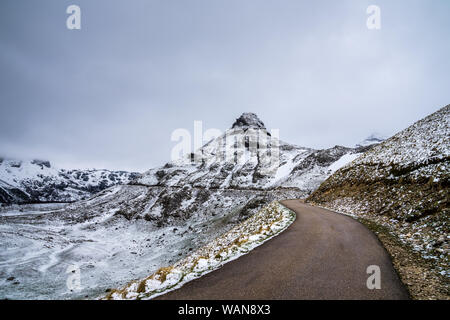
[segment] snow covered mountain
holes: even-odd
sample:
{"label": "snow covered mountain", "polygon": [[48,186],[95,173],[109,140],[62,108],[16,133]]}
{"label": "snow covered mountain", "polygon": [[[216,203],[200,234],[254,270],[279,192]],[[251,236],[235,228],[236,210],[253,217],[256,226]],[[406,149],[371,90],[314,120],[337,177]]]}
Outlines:
{"label": "snow covered mountain", "polygon": [[210,141],[194,153],[175,161],[169,162],[163,167],[151,169],[135,181],[135,183],[150,186],[166,186],[177,187],[190,186],[202,188],[262,190],[289,189],[297,192],[298,197],[304,197],[314,190],[330,175],[338,169],[356,158],[371,147],[362,146],[355,148],[336,146],[332,148],[321,150],[298,146],[278,140],[267,131],[264,124],[254,113],[244,113],[224,134]]}
{"label": "snow covered mountain", "polygon": [[[301,147],[278,141],[273,133],[268,131],[256,115],[247,113],[242,115],[225,133],[211,140],[193,153],[147,172],[124,185],[117,185],[103,190],[89,198],[63,206],[16,206],[0,208],[0,259],[8,262],[0,266],[0,273],[13,281],[0,280],[0,298],[79,298],[103,295],[106,289],[121,286],[132,279],[141,278],[188,255],[192,251],[212,241],[255,213],[265,205],[274,200],[306,196],[331,174],[365,151],[367,147],[357,148],[335,147],[323,150]],[[65,286],[67,268],[75,260],[83,275],[83,291],[70,293]],[[50,177],[61,177],[58,171]],[[43,173],[51,169],[43,165]],[[33,164],[35,170],[42,167]]]}
{"label": "snow covered mountain", "polygon": [[[357,189],[359,202],[361,194],[369,198],[369,206],[364,202],[365,211],[379,212],[402,220],[415,221],[424,217],[431,213],[427,209],[436,208],[436,201],[441,204],[441,209],[448,210],[447,194],[443,194],[449,182],[450,162],[450,104],[429,116],[421,120],[368,151],[350,164],[344,167],[333,175],[312,195],[311,199],[320,199],[328,189],[333,193],[326,193],[326,200],[340,196],[341,190],[347,186],[364,183],[364,188]],[[418,199],[412,199],[408,197],[410,201],[405,201],[403,194],[407,194],[409,190],[413,190]],[[376,196],[383,190],[390,190],[384,194],[391,200],[387,203],[385,197],[381,198]],[[418,188],[423,185],[423,189]]]}
{"label": "snow covered mountain", "polygon": [[304,197],[317,188],[329,175],[368,149],[364,146],[349,148],[338,146],[323,150],[301,147],[276,140],[267,130],[263,122],[254,113],[243,113],[224,134],[210,141],[194,153],[176,161],[169,162],[165,166],[149,170],[142,177],[138,174],[121,171],[95,170],[68,170],[53,167],[50,162],[37,160],[23,161],[0,159],[0,203],[71,202],[88,198],[98,192],[117,184],[138,184],[150,186],[179,187],[191,186],[198,188],[270,190],[282,188],[287,188],[297,192],[297,196]]}
{"label": "snow covered mountain", "polygon": [[125,184],[139,176],[139,174],[122,171],[96,170],[69,170],[53,167],[49,161],[34,160],[30,161],[23,161],[3,159],[0,158],[0,203],[26,203],[49,202],[71,202],[87,198],[98,192],[117,184]]}
{"label": "snow covered mountain", "polygon": [[149,170],[126,185],[120,186],[112,193],[106,190],[85,201],[74,203],[66,208],[63,218],[76,222],[81,222],[111,212],[118,217],[123,217],[129,220],[144,219],[160,226],[176,225],[192,219],[203,220],[218,216],[228,216],[232,224],[241,221],[255,212],[265,204],[273,200],[297,197],[306,197],[330,175],[338,169],[360,155],[368,147],[350,148],[338,146],[329,149],[319,150],[292,145],[277,140],[268,132],[260,119],[254,114],[246,113],[236,120],[232,127],[223,134],[211,140],[193,153],[168,163],[163,166]]}

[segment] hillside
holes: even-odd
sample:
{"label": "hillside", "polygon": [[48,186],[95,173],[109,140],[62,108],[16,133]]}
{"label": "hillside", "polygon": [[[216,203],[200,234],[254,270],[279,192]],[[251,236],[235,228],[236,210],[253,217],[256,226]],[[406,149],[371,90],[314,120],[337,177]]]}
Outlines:
{"label": "hillside", "polygon": [[423,257],[433,262],[438,273],[446,277],[450,276],[449,254],[450,250],[450,216],[449,189],[450,167],[450,104],[416,123],[376,146],[351,163],[337,171],[324,182],[306,201],[368,219],[387,227],[403,243],[411,247]]}

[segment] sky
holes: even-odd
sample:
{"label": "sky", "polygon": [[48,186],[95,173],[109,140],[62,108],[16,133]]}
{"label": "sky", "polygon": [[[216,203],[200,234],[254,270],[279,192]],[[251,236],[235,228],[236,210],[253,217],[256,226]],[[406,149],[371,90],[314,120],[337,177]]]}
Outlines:
{"label": "sky", "polygon": [[[1,0],[0,5],[0,157],[25,159],[47,159],[59,166],[70,168],[100,168],[141,171],[169,162],[172,148],[178,143],[170,140],[173,130],[183,127],[193,133],[195,120],[203,121],[203,129],[215,128],[225,131],[244,112],[255,112],[269,129],[279,129],[283,141],[306,147],[327,148],[336,145],[353,146],[374,132],[390,136],[429,114],[450,103],[450,1],[402,0],[393,1],[335,0],[323,1],[277,0],[142,0],[124,1],[88,0]],[[81,30],[68,30],[66,8],[73,3],[81,8]],[[369,15],[366,11],[370,4],[380,7],[381,29],[369,30],[366,24]]]}

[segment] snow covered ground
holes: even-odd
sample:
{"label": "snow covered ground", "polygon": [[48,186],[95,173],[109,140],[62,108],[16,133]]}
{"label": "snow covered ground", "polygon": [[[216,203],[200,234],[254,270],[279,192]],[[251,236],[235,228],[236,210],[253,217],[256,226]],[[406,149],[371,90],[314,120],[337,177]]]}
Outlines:
{"label": "snow covered ground", "polygon": [[[211,190],[195,188],[180,189],[176,188],[136,186],[117,186],[106,190],[90,199],[70,204],[15,205],[0,209],[0,299],[76,299],[98,297],[110,288],[116,288],[134,279],[139,279],[155,272],[162,266],[170,265],[220,236],[256,212],[265,204],[277,198],[295,197],[295,193],[288,191],[263,192],[248,190]],[[66,283],[75,265],[80,271],[82,289],[70,291]]]}
{"label": "snow covered ground", "polygon": [[207,273],[216,270],[226,263],[236,259],[277,235],[288,227],[295,219],[295,213],[279,204],[278,202],[273,202],[248,219],[185,258],[170,266],[161,268],[155,273],[144,279],[135,281],[120,289],[113,291],[106,296],[106,299],[150,299],[180,287],[191,280],[198,278]]}
{"label": "snow covered ground", "polygon": [[[83,223],[68,224],[65,220],[55,219],[53,215],[56,211],[41,207],[33,209],[30,205],[30,211],[14,212],[10,211],[0,213],[0,299],[76,299],[101,295],[107,288],[115,288],[133,279],[141,278],[156,271],[162,265],[169,265],[198,247],[212,240],[233,226],[226,221],[231,217],[218,215],[203,220],[194,218],[181,225],[158,226],[141,218],[130,222],[122,217],[115,216],[113,210]],[[82,290],[70,291],[66,284],[69,274],[67,270],[72,266],[76,266],[80,269]]]}

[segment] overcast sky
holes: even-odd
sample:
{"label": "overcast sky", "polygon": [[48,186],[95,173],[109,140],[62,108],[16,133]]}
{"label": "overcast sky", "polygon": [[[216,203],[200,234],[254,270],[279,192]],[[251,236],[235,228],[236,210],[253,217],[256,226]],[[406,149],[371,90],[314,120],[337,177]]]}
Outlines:
{"label": "overcast sky", "polygon": [[[48,159],[60,166],[85,168],[91,167],[142,171],[166,162],[175,143],[170,140],[172,131],[178,128],[193,130],[193,120],[202,120],[204,129],[213,128],[226,130],[242,112],[256,112],[268,128],[279,128],[281,139],[298,145],[319,148],[341,145],[352,146],[374,132],[389,136],[450,103],[450,0],[390,1],[211,0],[142,0],[124,1],[0,0],[0,155],[8,157]],[[73,3],[81,7],[81,30],[68,30],[66,8]],[[381,30],[368,30],[366,9],[371,3],[381,7]]]}

